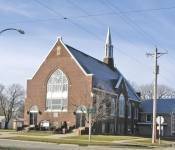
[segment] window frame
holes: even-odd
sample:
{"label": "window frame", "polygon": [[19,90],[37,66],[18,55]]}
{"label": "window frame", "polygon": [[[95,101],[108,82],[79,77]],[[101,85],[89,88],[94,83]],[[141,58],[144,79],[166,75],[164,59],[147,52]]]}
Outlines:
{"label": "window frame", "polygon": [[112,98],[111,101],[111,116],[115,116],[116,110],[116,103],[115,98]]}
{"label": "window frame", "polygon": [[52,73],[47,82],[46,89],[47,87],[46,96],[46,111],[51,112],[64,112],[68,111],[68,85],[69,85],[67,76],[66,75],[62,70],[58,69]]}
{"label": "window frame", "polygon": [[138,111],[139,113],[138,108],[139,107],[135,107],[134,110],[134,119],[138,119]]}
{"label": "window frame", "polygon": [[131,118],[132,112],[132,105],[130,101],[128,101],[128,118]]}
{"label": "window frame", "polygon": [[[152,122],[152,115],[151,114],[146,114],[146,122]],[[150,116],[150,120],[148,120],[148,115]]]}
{"label": "window frame", "polygon": [[[120,118],[124,118],[125,116],[125,102],[126,104],[125,100],[125,96],[122,94],[120,94],[119,99],[119,116]],[[122,100],[121,98],[122,96]],[[121,106],[122,106],[122,107],[121,108]]]}

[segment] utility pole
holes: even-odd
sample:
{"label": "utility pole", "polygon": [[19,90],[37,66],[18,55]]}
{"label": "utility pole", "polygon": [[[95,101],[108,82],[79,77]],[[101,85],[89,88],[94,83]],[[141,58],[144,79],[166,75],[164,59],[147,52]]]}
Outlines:
{"label": "utility pole", "polygon": [[156,126],[156,118],[157,106],[156,102],[157,104],[157,82],[159,71],[158,58],[163,55],[168,53],[162,53],[158,52],[158,49],[156,48],[154,53],[148,53],[145,55],[154,57],[154,80],[153,95],[153,112],[152,127],[152,143],[156,143],[156,129],[157,131]]}

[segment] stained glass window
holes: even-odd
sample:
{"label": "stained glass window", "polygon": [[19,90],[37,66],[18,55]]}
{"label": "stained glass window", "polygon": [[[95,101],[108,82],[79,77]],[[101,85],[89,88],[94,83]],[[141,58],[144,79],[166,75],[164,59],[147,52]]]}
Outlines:
{"label": "stained glass window", "polygon": [[124,117],[125,115],[125,98],[123,94],[121,94],[119,98],[119,117]]}
{"label": "stained glass window", "polygon": [[66,76],[62,71],[58,69],[52,74],[48,81],[47,86],[47,92],[46,105],[46,109],[49,111],[67,111],[68,101],[68,81]]}

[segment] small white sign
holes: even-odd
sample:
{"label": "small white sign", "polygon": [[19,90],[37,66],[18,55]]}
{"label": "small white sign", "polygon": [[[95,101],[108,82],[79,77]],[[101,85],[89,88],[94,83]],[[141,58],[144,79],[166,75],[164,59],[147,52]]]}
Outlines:
{"label": "small white sign", "polygon": [[42,120],[41,126],[47,128],[49,127],[49,121],[45,120],[43,122]]}
{"label": "small white sign", "polygon": [[157,124],[163,124],[164,123],[164,119],[163,116],[158,116],[156,119]]}

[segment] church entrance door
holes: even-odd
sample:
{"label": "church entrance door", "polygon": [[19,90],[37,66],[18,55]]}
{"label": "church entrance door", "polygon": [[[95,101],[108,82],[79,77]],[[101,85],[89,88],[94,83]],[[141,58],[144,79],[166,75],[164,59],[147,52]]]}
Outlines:
{"label": "church entrance door", "polygon": [[36,127],[35,126],[37,125],[37,121],[38,113],[39,111],[37,106],[35,105],[31,107],[30,110],[29,115],[29,119],[30,123],[29,121],[30,126]]}

